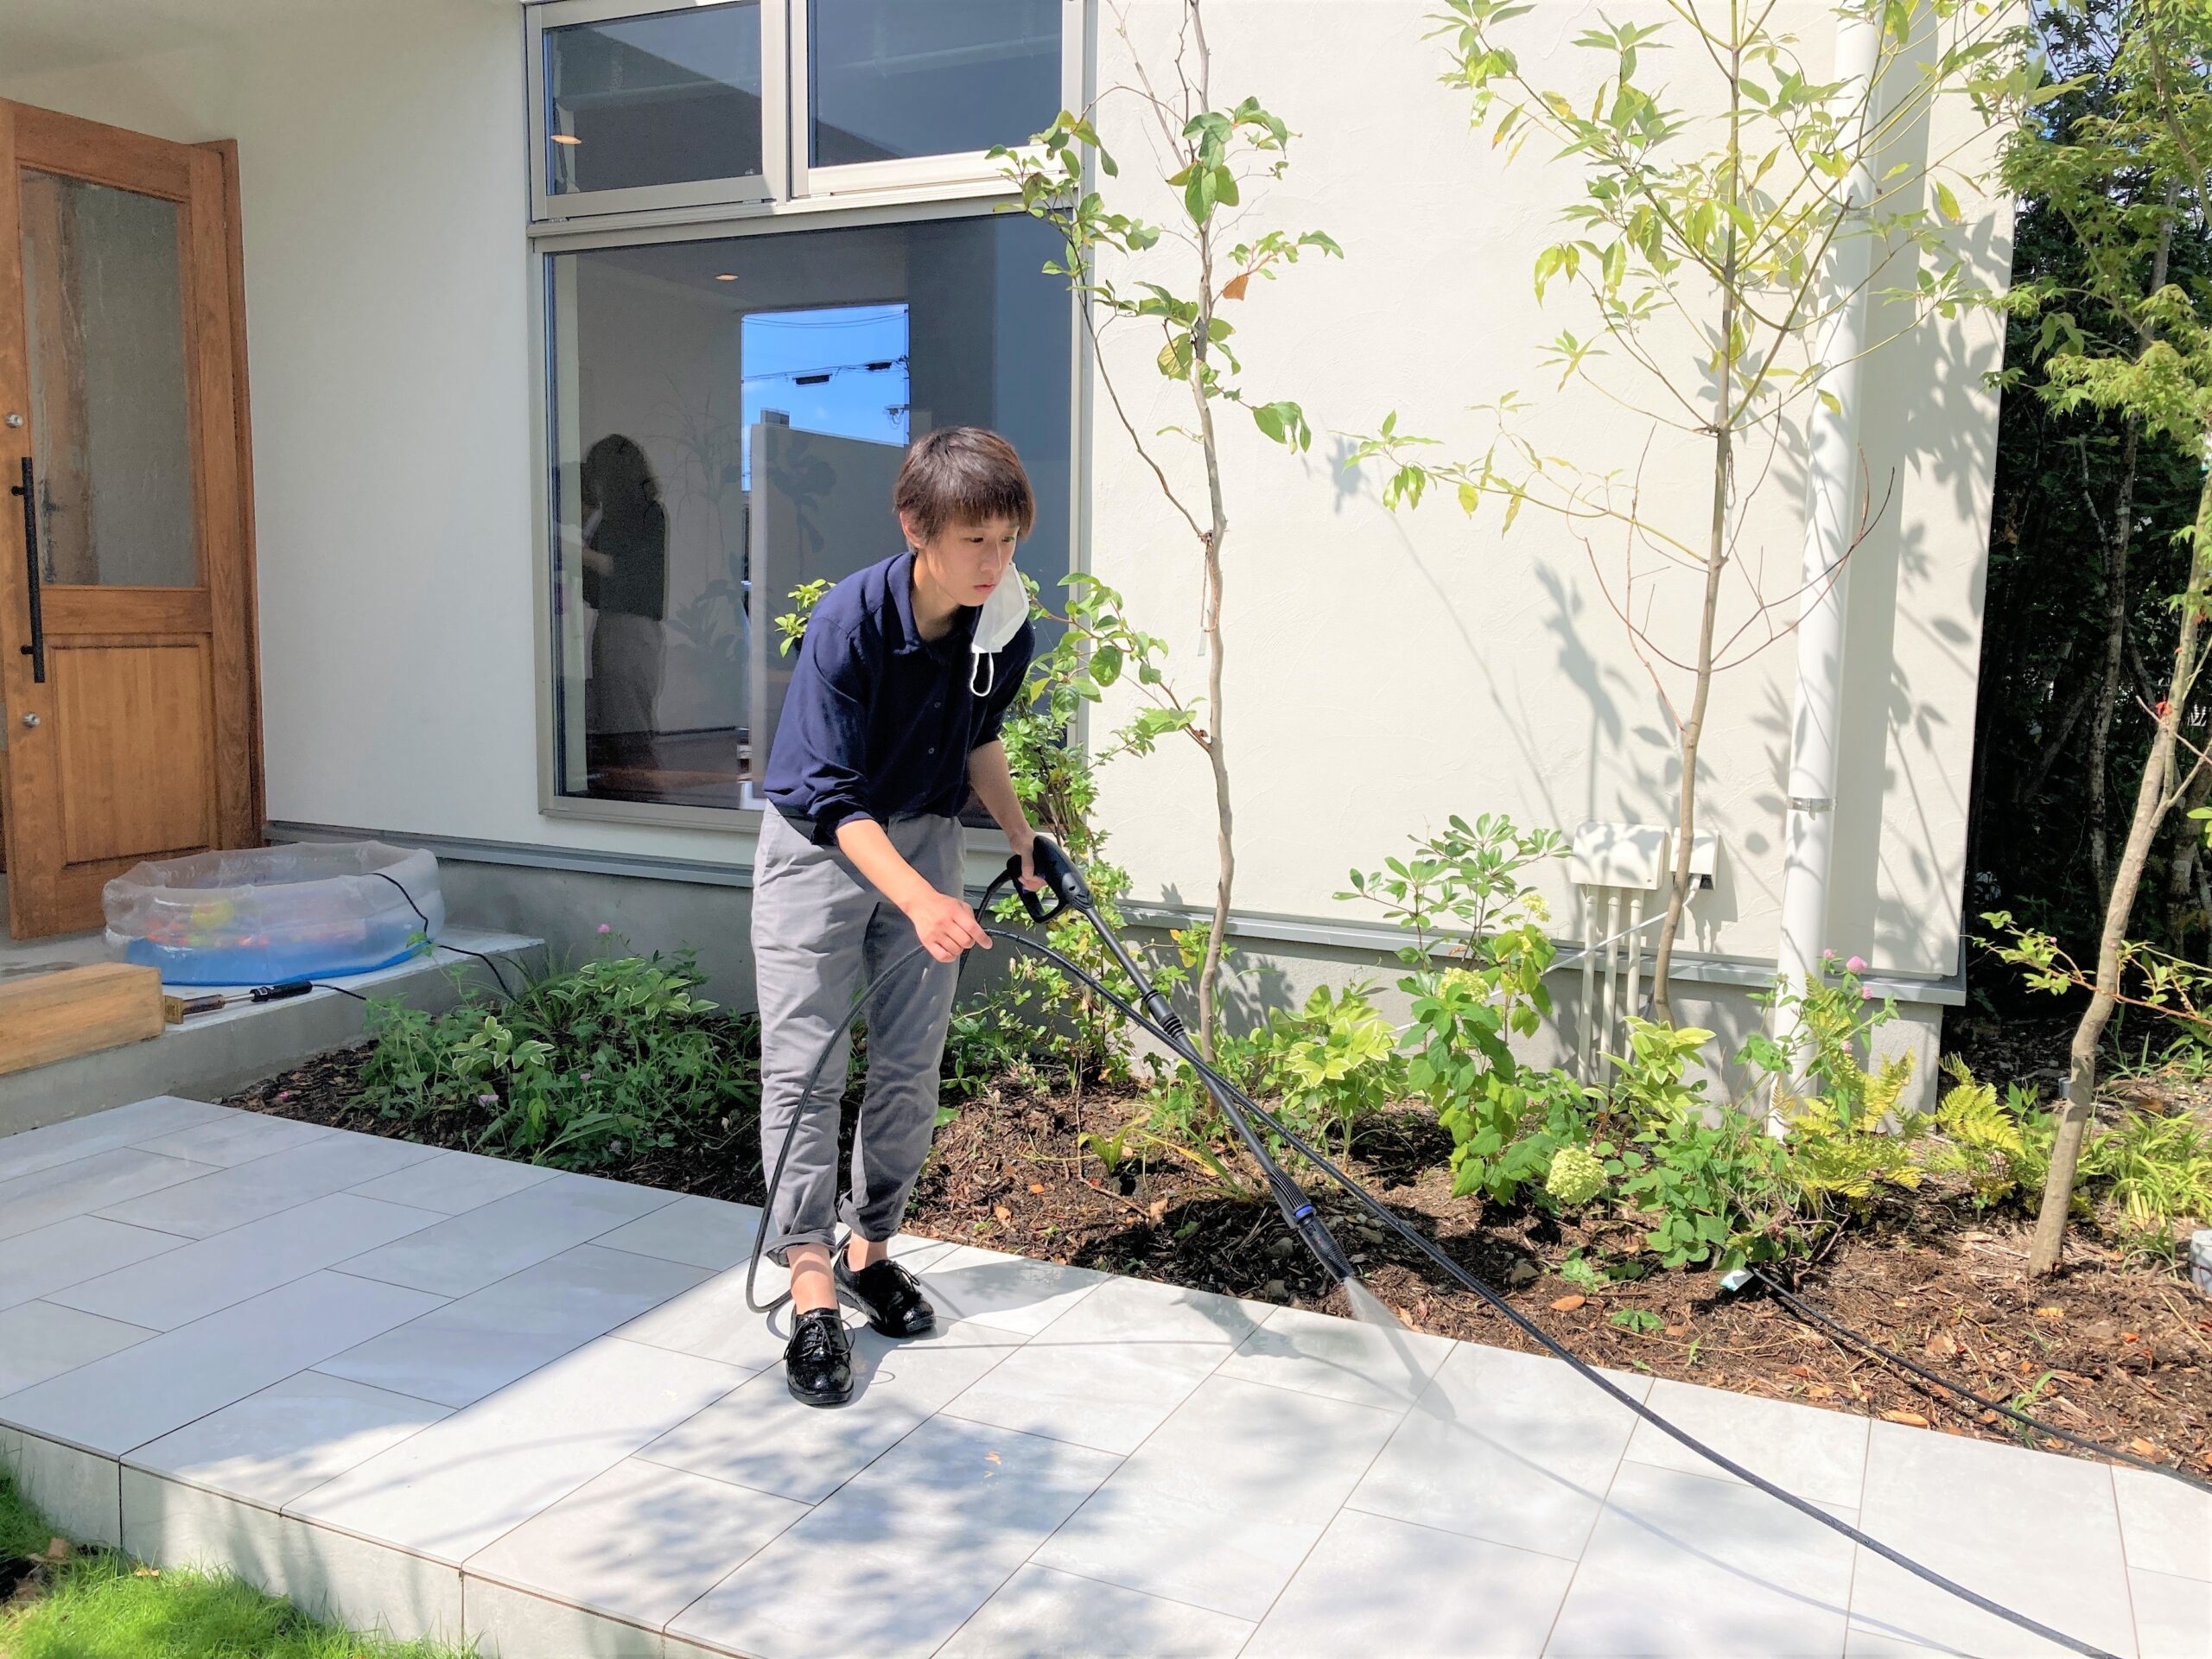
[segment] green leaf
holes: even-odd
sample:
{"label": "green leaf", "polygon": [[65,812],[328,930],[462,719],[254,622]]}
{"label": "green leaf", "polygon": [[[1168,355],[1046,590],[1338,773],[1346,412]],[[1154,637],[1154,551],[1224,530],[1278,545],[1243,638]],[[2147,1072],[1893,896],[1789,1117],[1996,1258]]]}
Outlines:
{"label": "green leaf", "polygon": [[1938,210],[1947,220],[1955,224],[1961,222],[1963,216],[1955,194],[1946,183],[1938,179],[1934,183],[1934,190]]}

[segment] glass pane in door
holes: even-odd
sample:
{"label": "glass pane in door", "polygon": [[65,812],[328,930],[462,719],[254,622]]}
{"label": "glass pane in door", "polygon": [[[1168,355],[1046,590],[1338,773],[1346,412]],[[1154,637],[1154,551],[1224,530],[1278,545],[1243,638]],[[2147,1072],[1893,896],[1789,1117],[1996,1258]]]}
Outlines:
{"label": "glass pane in door", "polygon": [[42,580],[56,583],[188,588],[198,584],[180,259],[180,207],[175,200],[27,168],[21,175],[22,251]]}

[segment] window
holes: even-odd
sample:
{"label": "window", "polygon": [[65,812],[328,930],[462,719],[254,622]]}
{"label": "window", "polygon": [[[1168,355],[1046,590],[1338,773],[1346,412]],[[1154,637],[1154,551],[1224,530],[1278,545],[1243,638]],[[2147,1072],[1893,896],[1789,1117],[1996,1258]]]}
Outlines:
{"label": "window", "polygon": [[805,141],[796,148],[804,189],[848,189],[929,175],[938,168],[906,165],[925,158],[984,156],[994,145],[1018,145],[1051,124],[1063,102],[1060,16],[1065,0],[807,0],[796,44],[804,60],[804,102],[795,117]]}
{"label": "window", "polygon": [[1022,454],[1038,496],[1038,524],[1020,551],[1020,566],[1049,588],[1069,569],[1071,307],[1064,283],[1040,272],[1060,246],[1055,232],[1027,216],[991,213],[988,200],[961,215],[544,251],[549,373],[555,794],[563,798],[738,808],[758,781],[791,668],[773,623],[801,582],[839,578],[899,550],[891,487],[909,439],[944,424],[982,423],[1005,434]]}
{"label": "window", "polygon": [[1067,22],[1080,0],[707,0],[689,7],[653,0],[558,0],[529,8],[533,219],[543,223],[643,210],[754,205],[893,188],[989,181],[998,175],[988,149],[1021,143],[1079,99],[1079,31]]}

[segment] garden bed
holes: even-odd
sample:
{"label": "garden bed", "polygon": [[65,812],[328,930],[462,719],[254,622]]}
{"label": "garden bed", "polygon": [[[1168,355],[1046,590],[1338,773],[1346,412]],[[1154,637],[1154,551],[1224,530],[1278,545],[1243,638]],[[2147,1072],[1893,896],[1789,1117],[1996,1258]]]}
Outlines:
{"label": "garden bed", "polygon": [[[2064,1277],[2031,1282],[2024,1273],[2028,1228],[2017,1217],[1922,1198],[1844,1232],[1797,1275],[1801,1294],[1854,1328],[1993,1398],[2009,1401],[2072,1432],[2212,1473],[2212,1310],[2165,1263],[2117,1255],[2085,1228],[2074,1229]],[[1351,1172],[1580,1355],[1605,1365],[1999,1440],[2019,1438],[1996,1414],[1960,1408],[1881,1364],[1848,1352],[1762,1299],[1724,1297],[1712,1272],[1667,1271],[1602,1287],[1560,1277],[1561,1265],[1634,1224],[1578,1224],[1525,1210],[1486,1213],[1481,1200],[1449,1196],[1449,1139],[1426,1111],[1397,1109],[1363,1123]],[[1171,1158],[1109,1175],[1077,1136],[1110,1128],[1137,1108],[1135,1097],[1094,1090],[1081,1096],[988,1090],[941,1129],[907,1220],[912,1232],[1268,1301],[1327,1308],[1324,1283],[1268,1204],[1227,1198],[1213,1178]],[[1507,1321],[1308,1182],[1373,1290],[1416,1329],[1513,1348],[1535,1346]],[[674,1191],[758,1204],[762,1186],[750,1113],[677,1128],[673,1145],[630,1150],[593,1173]],[[232,1096],[226,1104],[304,1121],[476,1149],[461,1123],[442,1141],[435,1120],[403,1124],[359,1098],[363,1049],[327,1054]]]}

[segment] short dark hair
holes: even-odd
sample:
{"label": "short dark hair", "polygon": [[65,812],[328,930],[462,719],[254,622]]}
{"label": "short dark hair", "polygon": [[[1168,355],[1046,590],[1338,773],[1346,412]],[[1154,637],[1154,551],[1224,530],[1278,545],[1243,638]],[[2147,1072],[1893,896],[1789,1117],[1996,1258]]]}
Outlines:
{"label": "short dark hair", "polygon": [[996,433],[976,426],[955,426],[931,431],[911,445],[894,486],[893,510],[912,518],[922,541],[931,540],[950,524],[980,524],[1001,517],[1015,522],[1018,536],[1027,537],[1035,519],[1035,499],[1027,475],[1013,445]]}

